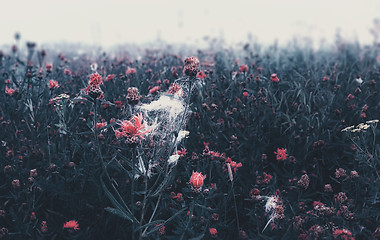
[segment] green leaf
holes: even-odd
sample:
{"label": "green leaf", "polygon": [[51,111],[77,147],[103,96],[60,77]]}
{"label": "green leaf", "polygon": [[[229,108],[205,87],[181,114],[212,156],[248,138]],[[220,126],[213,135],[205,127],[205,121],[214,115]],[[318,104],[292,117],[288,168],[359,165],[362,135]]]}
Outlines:
{"label": "green leaf", "polygon": [[109,207],[105,208],[104,209],[104,210],[125,219],[130,221],[133,222],[133,219],[131,218],[126,214],[122,211],[118,209]]}

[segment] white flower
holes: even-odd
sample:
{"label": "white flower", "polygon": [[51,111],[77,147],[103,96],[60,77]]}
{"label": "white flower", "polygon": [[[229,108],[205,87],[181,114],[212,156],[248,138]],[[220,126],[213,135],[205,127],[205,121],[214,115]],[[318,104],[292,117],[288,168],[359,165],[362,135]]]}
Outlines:
{"label": "white flower", "polygon": [[180,156],[181,155],[176,154],[174,155],[173,155],[169,157],[168,162],[169,164],[173,164],[176,165]]}

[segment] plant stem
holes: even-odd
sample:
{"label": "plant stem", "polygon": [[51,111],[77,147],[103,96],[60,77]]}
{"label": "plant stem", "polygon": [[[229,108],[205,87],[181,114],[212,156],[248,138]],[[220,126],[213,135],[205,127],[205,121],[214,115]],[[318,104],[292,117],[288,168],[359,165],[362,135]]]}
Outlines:
{"label": "plant stem", "polygon": [[234,186],[233,181],[231,186],[232,188],[232,192],[234,201],[235,211],[236,216],[237,228],[238,233],[239,235],[240,228],[239,224],[239,220],[237,208],[235,196],[234,190]]}
{"label": "plant stem", "polygon": [[182,235],[181,236],[180,240],[182,240],[184,237],[188,229],[191,222],[194,210],[194,207],[196,200],[197,197],[195,197],[192,202],[192,206],[191,204],[189,215],[188,218],[189,218],[185,229]]}
{"label": "plant stem", "polygon": [[[136,149],[133,149],[132,154],[132,178],[131,195],[131,203],[132,215],[135,216],[135,205],[134,201],[135,187],[135,171],[136,153]],[[136,239],[135,238],[135,221],[133,218],[132,227],[132,240]]]}

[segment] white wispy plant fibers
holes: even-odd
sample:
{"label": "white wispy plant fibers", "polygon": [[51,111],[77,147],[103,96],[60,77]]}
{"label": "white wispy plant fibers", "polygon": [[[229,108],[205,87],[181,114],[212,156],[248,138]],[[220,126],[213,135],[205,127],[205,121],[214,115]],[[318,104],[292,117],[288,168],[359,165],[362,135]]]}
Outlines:
{"label": "white wispy plant fibers", "polygon": [[172,164],[176,165],[180,156],[181,155],[175,154],[173,155],[171,155],[168,160],[169,165],[170,164]]}
{"label": "white wispy plant fibers", "polygon": [[267,201],[265,205],[265,212],[269,215],[269,219],[267,223],[262,231],[263,232],[264,232],[268,225],[276,218],[276,214],[275,210],[278,205],[281,204],[281,201],[279,197],[277,196],[272,196],[270,197],[263,197],[268,200]]}
{"label": "white wispy plant fibers", "polygon": [[178,135],[177,139],[176,140],[177,143],[181,142],[184,138],[187,138],[190,132],[189,131],[181,130]]}
{"label": "white wispy plant fibers", "polygon": [[173,130],[176,124],[178,124],[184,112],[185,108],[183,100],[179,98],[175,98],[170,96],[165,95],[161,95],[158,100],[154,101],[149,104],[145,104],[141,106],[141,110],[145,111],[147,116],[159,125],[161,125],[156,129],[167,130]]}

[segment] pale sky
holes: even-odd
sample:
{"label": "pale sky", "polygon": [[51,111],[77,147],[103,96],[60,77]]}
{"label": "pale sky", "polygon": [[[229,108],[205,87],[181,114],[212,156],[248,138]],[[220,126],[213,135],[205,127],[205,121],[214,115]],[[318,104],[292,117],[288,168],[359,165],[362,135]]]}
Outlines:
{"label": "pale sky", "polygon": [[16,31],[20,32],[23,40],[36,42],[40,45],[57,42],[79,42],[87,44],[95,44],[108,47],[116,44],[154,42],[158,37],[162,40],[169,43],[201,43],[204,36],[218,37],[223,36],[227,43],[234,43],[246,41],[249,32],[253,35],[256,40],[262,43],[273,43],[276,38],[282,44],[297,36],[306,36],[318,43],[321,38],[325,38],[329,42],[333,41],[338,27],[346,39],[357,39],[362,43],[371,43],[373,39],[369,32],[375,18],[380,18],[380,0],[246,0],[234,0],[230,1],[214,0],[189,0],[185,1],[159,0],[139,0],[133,1],[123,0],[67,0],[63,1],[47,0],[0,0],[0,29],[1,33],[0,44],[12,44],[14,40],[13,36]]}

